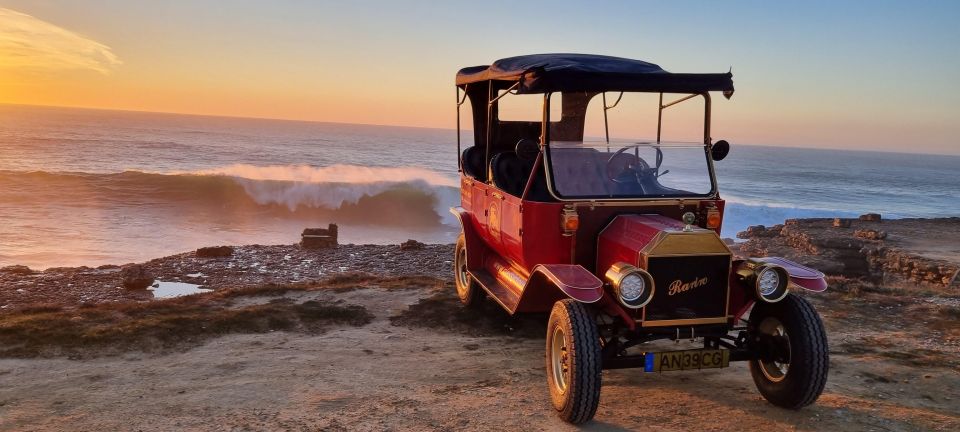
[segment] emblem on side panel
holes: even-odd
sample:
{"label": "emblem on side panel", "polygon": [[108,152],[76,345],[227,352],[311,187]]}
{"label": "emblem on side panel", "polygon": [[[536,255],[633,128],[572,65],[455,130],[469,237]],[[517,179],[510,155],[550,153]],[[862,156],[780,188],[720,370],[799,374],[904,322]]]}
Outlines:
{"label": "emblem on side panel", "polygon": [[495,202],[490,204],[488,212],[488,230],[492,238],[498,241],[500,240],[501,220],[499,213],[499,204]]}

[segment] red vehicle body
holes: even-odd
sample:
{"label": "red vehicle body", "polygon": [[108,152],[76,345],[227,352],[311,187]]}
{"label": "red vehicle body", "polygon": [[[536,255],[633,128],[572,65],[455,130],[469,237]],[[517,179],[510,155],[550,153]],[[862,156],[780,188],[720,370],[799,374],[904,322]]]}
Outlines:
{"label": "red vehicle body", "polygon": [[[815,401],[826,381],[826,339],[818,315],[804,299],[788,293],[789,289],[825,290],[823,274],[780,258],[738,259],[719,237],[725,207],[717,189],[712,163],[725,157],[730,145],[710,138],[711,91],[722,91],[728,98],[733,92],[731,74],[671,74],[650,63],[611,57],[570,54],[544,54],[503,59],[491,65],[462,69],[457,77],[458,131],[460,106],[468,102],[473,109],[474,146],[463,152],[461,160],[461,206],[452,209],[463,227],[454,262],[459,297],[469,306],[489,296],[509,313],[549,312],[546,361],[547,375],[554,407],[565,420],[578,424],[592,418],[597,406],[601,369],[637,367],[650,371],[723,367],[730,361],[750,361],[755,381],[766,398],[777,405],[796,409]],[[591,100],[602,100],[604,125],[608,129],[607,112],[618,105],[625,92],[659,94],[657,141],[614,144],[607,129],[605,141],[585,145],[585,112]],[[703,143],[673,147],[660,141],[663,110],[699,96],[704,102]],[[526,94],[542,95],[541,121],[502,120],[498,114],[502,100]],[[635,351],[654,339],[703,339],[703,349],[680,352]],[[678,101],[663,103],[664,94],[680,93]],[[663,164],[672,161],[675,174],[669,178]],[[620,93],[612,106],[607,99],[607,91]],[[560,99],[559,110],[551,109],[551,99]],[[684,172],[702,180],[688,182]],[[559,120],[550,118],[552,111],[559,112]],[[694,359],[697,367],[681,365]]]}

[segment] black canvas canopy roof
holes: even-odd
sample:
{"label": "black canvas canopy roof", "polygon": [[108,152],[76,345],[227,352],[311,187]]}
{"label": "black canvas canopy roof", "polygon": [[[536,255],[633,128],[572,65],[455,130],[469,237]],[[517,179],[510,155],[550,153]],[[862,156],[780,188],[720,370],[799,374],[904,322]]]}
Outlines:
{"label": "black canvas canopy roof", "polygon": [[492,80],[498,89],[505,89],[519,82],[517,93],[543,93],[565,91],[625,91],[679,93],[702,93],[710,91],[733,92],[732,73],[702,74],[670,73],[655,64],[637,60],[609,56],[582,54],[535,54],[501,59],[488,66],[475,66],[461,69],[456,76],[456,85],[462,87],[471,84]]}

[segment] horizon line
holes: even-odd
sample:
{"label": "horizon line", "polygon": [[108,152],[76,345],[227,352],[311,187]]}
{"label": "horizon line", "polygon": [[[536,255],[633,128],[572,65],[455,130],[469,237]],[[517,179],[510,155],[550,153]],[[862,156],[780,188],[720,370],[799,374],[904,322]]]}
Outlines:
{"label": "horizon line", "polygon": [[[227,119],[248,120],[279,121],[284,122],[326,124],[397,128],[430,130],[455,132],[456,128],[449,128],[405,125],[330,121],[297,119],[270,117],[260,117],[218,114],[205,114],[184,112],[156,111],[64,105],[21,104],[17,103],[0,102],[0,105],[23,107],[48,108],[61,108],[94,111],[101,111],[142,114],[153,114],[177,116],[206,117]],[[812,147],[763,143],[740,142],[735,144],[744,146],[810,150],[824,150],[894,154],[940,156],[960,157],[960,150],[956,153],[916,152],[895,151],[878,149],[852,149],[846,148]],[[471,129],[461,129],[461,132],[473,130]]]}

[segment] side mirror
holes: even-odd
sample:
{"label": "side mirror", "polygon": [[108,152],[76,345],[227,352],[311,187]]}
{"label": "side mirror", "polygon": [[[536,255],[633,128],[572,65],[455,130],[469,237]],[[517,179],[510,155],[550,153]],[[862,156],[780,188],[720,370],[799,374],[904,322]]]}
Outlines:
{"label": "side mirror", "polygon": [[526,138],[518,141],[515,148],[515,152],[519,159],[526,161],[531,161],[535,160],[540,151],[540,146],[538,141],[531,139],[526,139]]}
{"label": "side mirror", "polygon": [[728,142],[724,140],[719,140],[711,146],[711,156],[714,161],[719,161],[724,159],[728,154],[730,150],[730,146]]}

